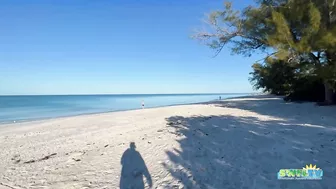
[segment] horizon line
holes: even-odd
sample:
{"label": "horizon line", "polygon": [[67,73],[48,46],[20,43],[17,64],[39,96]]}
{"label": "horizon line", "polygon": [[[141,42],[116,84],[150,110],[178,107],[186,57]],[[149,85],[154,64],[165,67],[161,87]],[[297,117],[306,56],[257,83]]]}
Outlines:
{"label": "horizon line", "polygon": [[11,94],[1,95],[0,93],[0,96],[80,96],[99,95],[207,95],[226,94],[248,94],[259,93],[257,92],[226,92],[220,93],[222,92],[219,92],[215,93],[123,93],[118,93],[112,94],[114,93],[106,94]]}

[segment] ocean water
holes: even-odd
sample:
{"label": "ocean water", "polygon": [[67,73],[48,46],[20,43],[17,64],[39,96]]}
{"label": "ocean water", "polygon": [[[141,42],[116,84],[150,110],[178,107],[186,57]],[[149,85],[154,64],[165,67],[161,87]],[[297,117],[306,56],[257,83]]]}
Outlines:
{"label": "ocean water", "polygon": [[86,114],[107,112],[127,110],[140,109],[142,101],[144,102],[146,108],[158,107],[165,106],[194,103],[218,100],[219,96],[223,99],[233,97],[244,96],[249,94],[171,94],[137,95],[130,95],[50,95],[28,96],[0,96],[0,123],[6,123],[35,120],[52,118]]}

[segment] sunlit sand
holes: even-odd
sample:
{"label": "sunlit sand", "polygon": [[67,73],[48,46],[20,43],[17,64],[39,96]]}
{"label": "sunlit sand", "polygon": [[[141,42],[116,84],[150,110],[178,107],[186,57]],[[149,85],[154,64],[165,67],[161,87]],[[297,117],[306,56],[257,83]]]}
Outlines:
{"label": "sunlit sand", "polygon": [[[256,188],[260,189],[281,188],[330,188],[335,185],[336,171],[336,124],[335,107],[319,107],[311,103],[296,104],[283,102],[282,99],[270,96],[253,96],[244,98],[231,99],[208,103],[167,107],[72,117],[5,125],[0,126],[0,187],[7,188],[120,188],[125,189],[131,185],[140,188],[149,188],[150,182],[154,188],[207,188],[211,189],[236,188]],[[325,172],[322,181],[285,181],[277,180],[277,172],[284,168],[302,168],[307,164],[315,164]]]}

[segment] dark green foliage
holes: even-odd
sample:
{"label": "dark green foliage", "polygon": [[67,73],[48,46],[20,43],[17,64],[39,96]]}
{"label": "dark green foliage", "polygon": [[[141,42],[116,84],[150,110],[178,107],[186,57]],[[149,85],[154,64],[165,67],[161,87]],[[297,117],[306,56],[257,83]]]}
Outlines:
{"label": "dark green foliage", "polygon": [[302,60],[297,63],[289,63],[285,61],[277,59],[269,59],[263,64],[257,63],[252,66],[254,71],[249,74],[251,74],[250,81],[253,85],[255,89],[263,89],[264,92],[268,92],[272,94],[286,96],[284,99],[287,101],[314,101],[318,102],[324,100],[324,89],[323,80],[314,74],[315,70],[313,65],[309,62],[305,62]]}
{"label": "dark green foliage", "polygon": [[283,62],[285,61],[280,60],[276,60],[273,62],[266,62],[264,65],[259,63],[256,63],[252,66],[254,70],[251,74],[252,76],[250,79],[250,81],[253,85],[255,89],[263,89],[264,92],[268,92],[272,94],[280,95],[284,95],[288,93],[291,89],[291,85],[293,82],[295,75],[294,77],[295,68],[293,65]]}
{"label": "dark green foliage", "polygon": [[286,101],[297,101],[295,102],[301,101],[320,102],[324,101],[324,86],[322,80],[315,80],[311,81],[308,79],[304,79],[296,81],[293,87],[297,87],[283,99]]}

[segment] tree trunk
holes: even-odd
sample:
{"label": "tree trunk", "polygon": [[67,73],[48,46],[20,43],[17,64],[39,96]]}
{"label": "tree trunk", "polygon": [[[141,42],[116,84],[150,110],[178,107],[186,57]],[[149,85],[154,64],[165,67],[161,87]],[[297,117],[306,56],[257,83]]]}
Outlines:
{"label": "tree trunk", "polygon": [[334,97],[333,99],[334,93],[332,89],[329,84],[328,85],[326,81],[324,84],[325,92],[325,103],[328,104],[333,104],[334,102]]}
{"label": "tree trunk", "polygon": [[[327,73],[327,78],[331,79],[335,79],[335,77],[334,73],[333,73],[336,61],[336,54],[335,52],[327,51],[325,51],[328,64],[330,67],[331,71],[328,75]],[[327,81],[324,82],[325,92],[325,103],[328,104],[333,104],[335,103],[334,98],[334,91],[333,89]]]}

